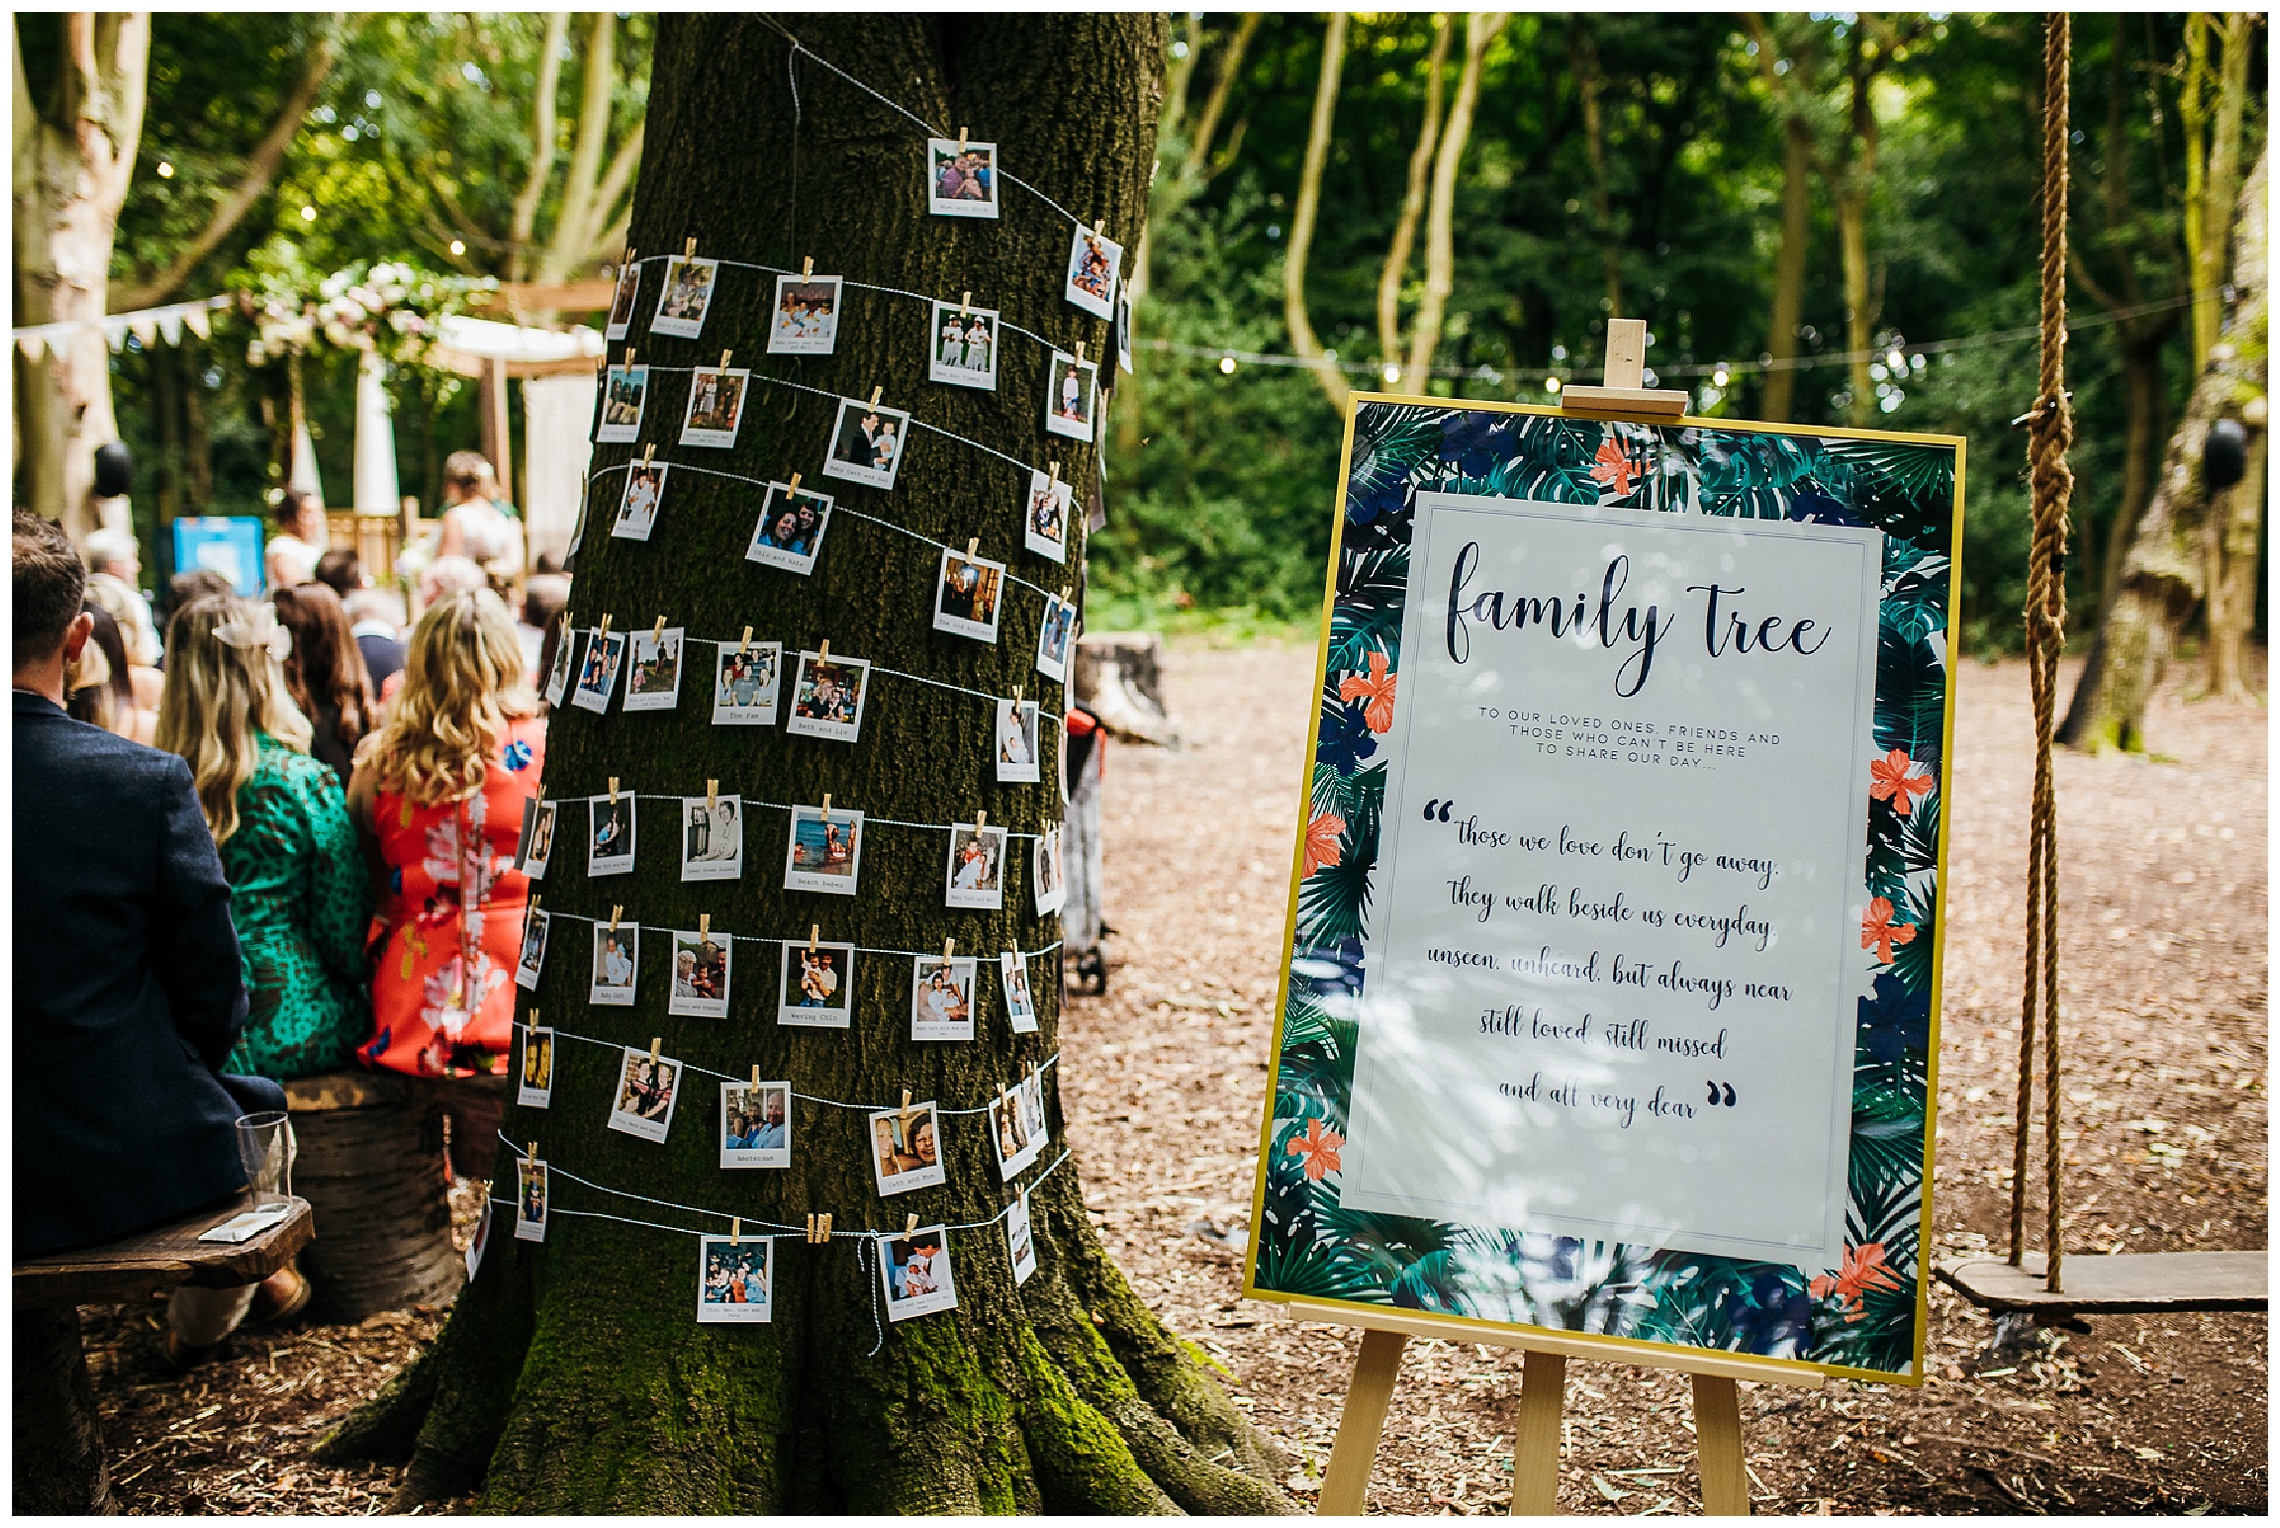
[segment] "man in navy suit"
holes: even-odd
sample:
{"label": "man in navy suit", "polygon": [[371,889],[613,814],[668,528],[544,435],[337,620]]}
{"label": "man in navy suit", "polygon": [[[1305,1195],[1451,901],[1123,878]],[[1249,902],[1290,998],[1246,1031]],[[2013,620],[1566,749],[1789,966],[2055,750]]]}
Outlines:
{"label": "man in navy suit", "polygon": [[[77,553],[58,526],[18,508],[13,515],[14,1145],[13,1249],[19,1258],[110,1239],[212,1206],[218,1215],[244,1183],[233,1122],[250,1108],[283,1107],[282,1090],[252,1078],[223,1083],[219,1069],[247,1020],[247,1005],[226,880],[185,761],[69,718],[62,707],[65,668],[87,642],[93,621],[80,611],[85,575]],[[234,1328],[252,1297],[252,1290],[207,1292],[174,1313],[169,1353],[193,1359]]]}

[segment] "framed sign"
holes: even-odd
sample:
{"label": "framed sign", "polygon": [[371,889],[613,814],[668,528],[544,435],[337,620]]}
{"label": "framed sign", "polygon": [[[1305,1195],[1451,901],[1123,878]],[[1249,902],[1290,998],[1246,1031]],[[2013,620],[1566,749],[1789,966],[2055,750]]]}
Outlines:
{"label": "framed sign", "polygon": [[1636,423],[1530,407],[1360,395],[1350,420],[1317,676],[1318,721],[1303,788],[1271,1091],[1263,1131],[1245,1293],[1348,1313],[1446,1321],[1457,1339],[1487,1327],[1605,1345],[1614,1359],[1703,1354],[1876,1381],[1920,1381],[1939,1007],[1951,610],[1964,472],[1962,439],[1678,418]]}

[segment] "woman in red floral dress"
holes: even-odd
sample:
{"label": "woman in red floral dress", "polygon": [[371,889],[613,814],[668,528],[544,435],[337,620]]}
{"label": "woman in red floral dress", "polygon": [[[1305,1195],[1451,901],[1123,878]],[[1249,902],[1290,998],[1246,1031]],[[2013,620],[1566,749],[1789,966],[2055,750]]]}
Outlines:
{"label": "woman in red floral dress", "polygon": [[455,591],[424,612],[410,639],[404,682],[378,730],[359,751],[348,800],[377,877],[383,935],[373,982],[374,1033],[359,1052],[367,1065],[425,1078],[459,1078],[504,1073],[513,1041],[514,979],[530,885],[513,867],[524,805],[539,789],[545,730],[512,617],[489,591]]}

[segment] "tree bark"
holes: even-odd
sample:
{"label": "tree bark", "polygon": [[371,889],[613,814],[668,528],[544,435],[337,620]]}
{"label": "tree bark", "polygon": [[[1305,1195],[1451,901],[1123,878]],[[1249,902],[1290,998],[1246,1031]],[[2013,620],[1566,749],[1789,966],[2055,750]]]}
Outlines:
{"label": "tree bark", "polygon": [[[2266,181],[2268,159],[2261,157],[2239,198],[2234,236],[2235,305],[2193,393],[2185,419],[2169,443],[2157,489],[2141,518],[2115,594],[2104,613],[2097,639],[2058,733],[2061,742],[2092,751],[2145,749],[2144,718],[2149,698],[2161,681],[2179,629],[2210,596],[2210,546],[2227,535],[2234,496],[2247,495],[2261,503],[2268,366]],[[2247,430],[2251,476],[2225,492],[2210,494],[2203,479],[2204,455],[2210,428],[2223,417],[2239,420]],[[2246,555],[2253,579],[2254,541]]]}
{"label": "tree bark", "polygon": [[1305,156],[1286,249],[1283,286],[1286,320],[1295,354],[1316,363],[1312,371],[1334,409],[1343,416],[1352,392],[1343,374],[1327,359],[1308,318],[1305,300],[1305,277],[1343,64],[1348,14],[1336,11],[1329,16]]}
{"label": "tree bark", "polygon": [[1623,316],[1619,240],[1614,226],[1609,186],[1602,96],[1605,83],[1590,19],[1578,17],[1575,23],[1572,54],[1585,134],[1587,160],[1591,173],[1590,203],[1596,240],[1600,247],[1603,287],[1602,309],[1608,322]]}
{"label": "tree bark", "polygon": [[539,206],[553,170],[557,149],[557,102],[563,45],[567,37],[568,12],[554,12],[548,18],[540,49],[539,68],[534,92],[529,165],[525,183],[514,204],[510,223],[509,280],[521,280],[527,277]]}
{"label": "tree bark", "polygon": [[1400,296],[1411,257],[1417,228],[1424,212],[1442,116],[1445,64],[1452,30],[1446,13],[1433,17],[1434,39],[1426,68],[1426,95],[1418,140],[1410,159],[1404,198],[1380,276],[1377,303],[1381,364],[1388,368],[1399,367],[1402,354],[1399,318]]}
{"label": "tree bark", "polygon": [[[25,71],[20,37],[12,31],[16,323],[25,326],[98,319],[107,311],[107,286],[117,218],[133,171],[144,107],[150,28],[148,12],[66,14],[56,80],[45,102],[35,102]],[[63,526],[77,540],[97,526],[92,501],[93,449],[116,438],[106,342],[90,327],[58,342],[41,361],[16,354],[18,440],[26,506]]]}
{"label": "tree bark", "polygon": [[1458,171],[1470,134],[1486,51],[1508,20],[1507,13],[1477,12],[1468,14],[1466,54],[1457,89],[1436,154],[1431,201],[1427,217],[1426,278],[1420,304],[1413,320],[1404,385],[1407,391],[1421,395],[1428,389],[1432,363],[1442,331],[1447,300],[1453,285],[1453,217]]}
{"label": "tree bark", "polygon": [[1855,428],[1867,425],[1873,417],[1873,385],[1870,370],[1876,304],[1872,292],[1865,223],[1878,160],[1878,130],[1872,103],[1873,80],[1878,66],[1866,57],[1861,28],[1854,28],[1850,69],[1849,141],[1853,145],[1831,188],[1838,229],[1849,355],[1849,421]]}
{"label": "tree bark", "polygon": [[[509,1240],[504,1209],[487,1256],[436,1344],[327,1444],[326,1455],[411,1458],[398,1506],[475,1488],[489,1512],[1281,1511],[1273,1451],[1111,1264],[1091,1230],[1073,1161],[1037,1180],[1067,1140],[1051,1068],[1044,1072],[1052,1140],[1036,1169],[1002,1185],[980,1116],[942,1119],[946,1185],[884,1199],[875,1194],[863,1113],[796,1101],[788,1171],[722,1172],[715,1081],[694,1079],[661,1146],[606,1130],[615,1055],[572,1042],[559,1058],[550,1110],[514,1110],[504,1129],[562,1171],[654,1199],[791,1225],[828,1211],[840,1230],[990,1221],[1029,1183],[1038,1272],[1016,1288],[1001,1225],[949,1233],[957,1309],[883,1325],[877,1267],[844,1239],[820,1247],[777,1235],[770,1325],[696,1325],[697,1249],[689,1237],[605,1219],[553,1217],[543,1246]],[[1076,573],[1023,550],[1017,524],[1029,477],[992,451],[1091,480],[1092,448],[1044,433],[1046,354],[1027,338],[1008,345],[995,394],[927,383],[927,312],[907,297],[850,287],[831,357],[765,357],[773,277],[725,264],[699,339],[651,334],[659,267],[648,266],[632,343],[658,368],[707,364],[732,347],[756,383],[733,451],[679,447],[688,374],[653,371],[641,446],[601,445],[573,603],[582,626],[609,614],[620,631],[668,617],[692,638],[678,710],[664,714],[554,712],[543,786],[576,843],[587,792],[703,795],[708,778],[751,799],[837,803],[873,814],[853,899],[781,891],[782,814],[754,808],[739,882],[682,884],[671,805],[646,803],[637,871],[590,883],[575,851],[557,855],[542,892],[549,911],[608,915],[613,904],[650,929],[694,928],[702,914],[739,935],[850,940],[869,951],[933,950],[950,934],[991,973],[997,951],[1050,945],[1058,920],[1033,915],[1027,864],[1010,873],[1004,913],[944,910],[945,834],[877,822],[989,821],[1033,834],[1059,821],[1055,786],[993,784],[990,710],[971,694],[873,673],[856,744],[710,726],[709,645],[742,630],[990,693],[1064,701],[1032,668],[1042,597],[1010,584],[994,646],[930,629],[941,547],[975,538],[1017,576],[1059,589]],[[874,286],[987,301],[1013,325],[1106,360],[1108,325],[1063,300],[1071,224],[1031,193],[1003,181],[997,221],[928,216],[922,135],[909,121],[803,56],[795,127],[785,36],[754,17],[660,16],[633,243],[799,270],[802,257]],[[1159,16],[1084,13],[1004,17],[829,14],[775,18],[817,54],[936,125],[968,123],[997,142],[1003,167],[1130,247],[1144,212],[1163,41]],[[993,984],[980,995],[973,1043],[912,1043],[909,958],[859,953],[849,1031],[777,1027],[775,951],[737,942],[729,1022],[668,1017],[665,959],[644,947],[635,1008],[588,1008],[585,926],[558,920],[535,1003],[564,1030],[663,1050],[716,1073],[786,1078],[811,1098],[977,1107],[1057,1050],[1060,989],[1049,962],[1030,962],[1041,1031],[1012,1035]],[[610,538],[623,466],[653,445],[659,459],[767,480],[799,471],[841,505],[811,578],[745,563],[759,496],[748,484],[676,470],[649,543]],[[910,409],[916,419],[988,447],[917,430],[890,493],[821,478],[835,400],[760,382],[763,376]],[[556,1205],[725,1232],[719,1217],[603,1196],[556,1178]]]}

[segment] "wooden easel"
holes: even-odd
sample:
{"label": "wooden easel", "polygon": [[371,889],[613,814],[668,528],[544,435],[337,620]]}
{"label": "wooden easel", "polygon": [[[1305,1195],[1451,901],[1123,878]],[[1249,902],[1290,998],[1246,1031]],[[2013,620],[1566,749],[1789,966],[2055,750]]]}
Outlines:
{"label": "wooden easel", "polygon": [[1704,1511],[1708,1515],[1749,1515],[1749,1488],[1741,1437],[1736,1379],[1818,1388],[1823,1378],[1757,1359],[1704,1352],[1655,1352],[1582,1337],[1570,1338],[1418,1316],[1294,1302],[1286,1307],[1292,1319],[1361,1327],[1363,1339],[1318,1502],[1317,1515],[1354,1516],[1364,1512],[1367,1484],[1406,1343],[1411,1336],[1519,1348],[1525,1355],[1510,1510],[1514,1517],[1556,1513],[1566,1361],[1573,1356],[1690,1373]]}

